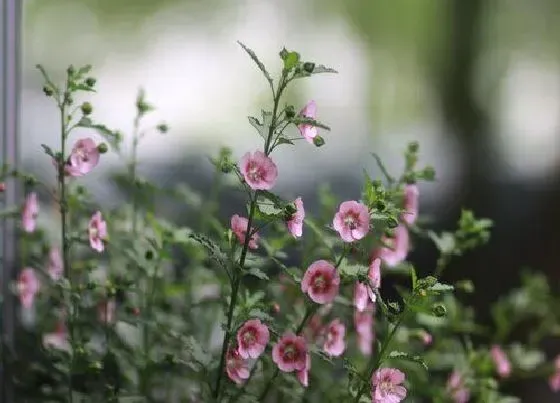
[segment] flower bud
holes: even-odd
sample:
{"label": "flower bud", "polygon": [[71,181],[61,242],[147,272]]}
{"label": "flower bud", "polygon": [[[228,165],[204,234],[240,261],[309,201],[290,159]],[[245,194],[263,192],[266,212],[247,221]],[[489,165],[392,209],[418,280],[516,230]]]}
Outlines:
{"label": "flower bud", "polygon": [[381,212],[385,211],[387,206],[385,201],[383,200],[377,200],[375,203],[375,208],[380,212]]}
{"label": "flower bud", "polygon": [[288,53],[287,49],[283,48],[279,53],[280,58],[283,60],[288,56],[289,52]]}
{"label": "flower bud", "polygon": [[303,65],[303,69],[308,73],[312,73],[315,67],[315,63],[309,62],[305,62]]}
{"label": "flower bud", "polygon": [[397,219],[394,217],[388,217],[386,224],[389,229],[393,229],[398,227],[399,223]]}
{"label": "flower bud", "polygon": [[36,184],[37,182],[37,181],[34,177],[30,176],[25,176],[24,178],[24,182],[26,186],[32,186]]}
{"label": "flower bud", "polygon": [[75,73],[75,69],[73,65],[70,65],[67,69],[67,73],[69,76],[73,76]]}
{"label": "flower bud", "polygon": [[54,91],[53,90],[50,86],[45,85],[43,88],[43,90],[44,94],[48,97],[52,96]]}
{"label": "flower bud", "polygon": [[447,312],[446,307],[443,305],[441,304],[437,304],[433,306],[432,310],[433,314],[437,317],[442,317],[446,316]]}
{"label": "flower bud", "polygon": [[425,180],[429,181],[433,181],[435,178],[435,170],[432,166],[428,166],[424,168],[423,172],[423,176]]}
{"label": "flower bud", "polygon": [[474,285],[472,281],[468,279],[464,279],[466,280],[460,280],[455,283],[455,286],[459,289],[469,294],[474,292]]}
{"label": "flower bud", "polygon": [[414,153],[418,152],[419,146],[418,142],[416,141],[412,141],[412,142],[408,144],[408,151],[412,153]]}
{"label": "flower bud", "polygon": [[70,93],[69,92],[65,92],[64,97],[64,103],[67,105],[72,105],[73,103],[73,98],[72,98]]}
{"label": "flower bud", "polygon": [[92,77],[87,77],[85,81],[86,85],[91,88],[95,86],[96,82],[96,79]]}
{"label": "flower bud", "polygon": [[145,253],[145,259],[148,260],[152,260],[154,256],[154,254],[152,250],[147,250]]}
{"label": "flower bud", "polygon": [[231,162],[227,161],[223,161],[220,165],[220,168],[221,172],[227,174],[233,171],[233,165]]}
{"label": "flower bud", "polygon": [[324,139],[320,136],[317,136],[313,138],[313,142],[316,147],[320,147],[324,145],[325,143]]}
{"label": "flower bud", "polygon": [[164,123],[161,123],[157,125],[156,128],[161,134],[164,134],[168,132],[168,125]]}
{"label": "flower bud", "polygon": [[290,119],[294,117],[295,117],[295,110],[293,106],[291,105],[289,106],[287,106],[285,112],[287,118]]}
{"label": "flower bud", "polygon": [[0,193],[4,192],[6,187],[4,182],[0,182]]}
{"label": "flower bud", "polygon": [[81,106],[81,110],[83,114],[84,115],[86,116],[91,114],[93,109],[91,104],[88,102],[84,102]]}
{"label": "flower bud", "polygon": [[100,154],[103,154],[107,152],[108,151],[108,147],[106,143],[100,143],[97,147],[98,150]]}

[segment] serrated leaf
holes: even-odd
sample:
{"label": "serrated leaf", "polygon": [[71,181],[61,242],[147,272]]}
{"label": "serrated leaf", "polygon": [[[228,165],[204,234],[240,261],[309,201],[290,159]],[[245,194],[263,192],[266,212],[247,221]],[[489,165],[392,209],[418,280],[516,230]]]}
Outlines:
{"label": "serrated leaf", "polygon": [[439,282],[434,285],[428,288],[428,290],[436,292],[445,292],[452,291],[454,290],[454,286],[452,285],[440,283]]}
{"label": "serrated leaf", "polygon": [[193,360],[204,367],[206,367],[210,364],[212,360],[212,356],[208,353],[194,337],[190,336],[186,336],[183,340],[183,347],[192,360]]}
{"label": "serrated leaf", "polygon": [[204,235],[196,233],[190,233],[189,237],[203,246],[208,252],[211,258],[222,267],[225,268],[227,267],[227,256],[216,243]]}
{"label": "serrated leaf", "polygon": [[334,69],[330,68],[320,64],[316,64],[313,69],[312,73],[310,73],[302,69],[302,70],[295,74],[294,73],[294,78],[302,78],[309,77],[314,74],[331,73],[337,73],[339,72]]}
{"label": "serrated leaf", "polygon": [[54,158],[55,158],[55,154],[53,150],[48,146],[44,144],[41,144],[41,146],[46,154],[51,157]]}
{"label": "serrated leaf", "polygon": [[277,141],[278,146],[279,145],[283,144],[287,144],[294,145],[294,142],[290,140],[287,138],[283,137],[279,137]]}
{"label": "serrated leaf", "polygon": [[433,231],[428,231],[428,235],[432,240],[438,249],[442,254],[451,254],[454,250],[456,245],[455,238],[452,233],[448,232],[443,232],[439,235]]}
{"label": "serrated leaf", "polygon": [[249,48],[241,42],[237,41],[238,43],[245,51],[257,65],[258,67],[264,75],[268,82],[269,82],[271,86],[273,81],[269,73],[267,71],[264,65],[258,58],[254,51]]}
{"label": "serrated leaf", "polygon": [[360,276],[366,276],[368,272],[369,268],[367,266],[361,265],[351,265],[343,264],[339,266],[338,270],[342,276],[357,278]]}
{"label": "serrated leaf", "polygon": [[388,354],[388,358],[393,359],[404,360],[416,363],[423,367],[427,372],[429,370],[427,365],[424,360],[420,356],[416,355],[413,356],[407,353],[398,351],[392,351]]}
{"label": "serrated leaf", "polygon": [[108,142],[110,146],[116,150],[119,150],[120,145],[119,143],[120,141],[119,136],[104,125],[98,124],[94,124],[90,118],[86,117],[82,117],[76,125],[78,127],[89,128],[94,130],[100,135]]}

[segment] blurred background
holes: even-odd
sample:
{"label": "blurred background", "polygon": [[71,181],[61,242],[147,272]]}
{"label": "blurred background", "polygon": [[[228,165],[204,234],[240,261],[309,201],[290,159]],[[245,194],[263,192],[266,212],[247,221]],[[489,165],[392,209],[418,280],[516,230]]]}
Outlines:
{"label": "blurred background", "polygon": [[[131,133],[138,87],[145,88],[148,101],[158,109],[149,119],[167,121],[171,133],[147,137],[140,148],[141,172],[148,177],[169,184],[185,181],[205,193],[213,169],[206,156],[215,155],[221,145],[232,146],[235,158],[260,146],[260,139],[245,117],[259,115],[261,107],[270,107],[269,90],[260,72],[235,41],[240,40],[257,53],[272,74],[279,73],[281,62],[277,53],[283,47],[300,52],[302,58],[338,69],[339,75],[320,75],[300,82],[287,96],[297,109],[313,98],[319,107],[317,119],[331,126],[332,132],[321,132],[327,144],[319,149],[300,141],[295,148],[281,148],[275,158],[279,168],[278,192],[285,197],[303,196],[311,214],[318,184],[327,181],[340,198],[358,198],[364,167],[373,175],[379,175],[369,152],[379,153],[393,174],[402,171],[405,145],[412,140],[420,141],[421,165],[434,165],[438,182],[421,186],[421,211],[432,218],[435,228],[453,228],[462,205],[496,221],[491,244],[453,263],[447,275],[449,280],[471,277],[478,290],[474,304],[482,321],[489,318],[487,306],[501,294],[519,283],[520,270],[527,267],[545,272],[556,285],[560,275],[560,0],[390,0],[198,0],[25,0],[24,5],[22,126],[23,166],[47,181],[55,181],[51,163],[40,151],[40,143],[56,145],[59,127],[56,106],[42,94],[42,80],[34,66],[40,62],[60,82],[68,65],[92,64],[99,92],[88,99],[94,106],[93,120],[127,133]],[[116,204],[114,188],[106,184],[107,174],[124,166],[117,158],[106,154],[100,167],[86,178],[100,200]],[[545,381],[515,385],[526,402],[556,402]],[[410,257],[424,273],[431,270],[437,254],[433,246],[419,241]],[[232,213],[231,205],[224,203],[224,217]],[[550,354],[560,350],[553,344],[547,347]]]}

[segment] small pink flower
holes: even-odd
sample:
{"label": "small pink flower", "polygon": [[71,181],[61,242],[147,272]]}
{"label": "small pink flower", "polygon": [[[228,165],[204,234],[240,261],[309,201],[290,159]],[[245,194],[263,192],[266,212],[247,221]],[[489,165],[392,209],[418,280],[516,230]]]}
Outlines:
{"label": "small pink flower", "polygon": [[301,288],[302,292],[307,293],[312,300],[319,304],[324,304],[332,302],[338,293],[340,281],[340,277],[338,272],[332,264],[325,260],[318,260],[311,264],[306,271],[301,282]]}
{"label": "small pink flower", "polygon": [[446,390],[451,396],[454,402],[455,403],[467,403],[470,398],[470,391],[465,387],[463,379],[461,375],[458,371],[453,371],[450,375],[447,382]]}
{"label": "small pink flower", "polygon": [[17,282],[17,288],[19,295],[20,301],[22,306],[27,309],[32,308],[35,296],[39,290],[40,284],[38,279],[33,268],[24,268],[20,273]]}
{"label": "small pink flower", "polygon": [[50,277],[53,281],[57,281],[62,277],[63,273],[63,263],[61,255],[60,249],[56,247],[52,247],[49,252],[49,258],[48,262],[47,271]]}
{"label": "small pink flower", "polygon": [[368,286],[357,281],[354,288],[354,297],[353,301],[357,311],[362,312],[366,309],[370,300],[368,292]]}
{"label": "small pink flower", "polygon": [[373,329],[374,320],[373,311],[373,304],[369,303],[365,310],[361,312],[357,310],[354,311],[354,324],[357,336],[358,348],[363,355],[368,356],[372,354],[372,345],[375,339],[375,335]]}
{"label": "small pink flower", "polygon": [[64,322],[61,321],[57,323],[54,333],[48,333],[43,335],[43,344],[45,348],[53,348],[63,350],[69,349],[68,334]]}
{"label": "small pink flower", "polygon": [[98,305],[98,317],[99,321],[106,324],[115,322],[116,304],[115,299],[111,299],[100,302]]}
{"label": "small pink flower", "polygon": [[383,368],[376,371],[372,377],[372,385],[374,389],[372,393],[372,399],[373,403],[398,403],[405,399],[407,395],[407,391],[403,384],[405,380],[405,374],[398,369],[390,368]]}
{"label": "small pink flower", "polygon": [[254,190],[270,190],[275,184],[278,174],[277,167],[273,161],[261,151],[257,151],[253,154],[247,153],[240,159],[240,171],[250,188]]}
{"label": "small pink flower", "polygon": [[422,330],[420,334],[420,337],[424,345],[427,346],[431,345],[433,341],[433,336],[429,333],[423,330]]}
{"label": "small pink flower", "polygon": [[506,354],[499,345],[493,345],[491,349],[491,356],[493,360],[497,370],[498,375],[502,378],[506,378],[510,375],[511,371],[511,364]]}
{"label": "small pink flower", "polygon": [[303,386],[307,388],[308,386],[308,374],[311,368],[311,356],[308,352],[306,355],[306,365],[304,369],[299,371],[297,371],[297,377],[300,382]]}
{"label": "small pink flower", "polygon": [[555,371],[549,378],[549,385],[552,391],[555,392],[560,392],[560,355],[558,355],[554,361]]}
{"label": "small pink flower", "polygon": [[272,354],[273,360],[281,371],[286,372],[301,371],[306,368],[307,355],[308,353],[305,339],[290,332],[286,332],[280,339],[277,344],[273,347]]}
{"label": "small pink flower", "polygon": [[5,183],[4,182],[0,182],[0,193],[3,193],[5,191],[6,187]]}
{"label": "small pink flower", "polygon": [[[307,124],[299,124],[298,128],[302,136],[311,144],[313,144],[313,139],[318,135],[318,131],[317,127]],[[316,119],[316,104],[314,100],[310,100],[304,107],[300,112],[300,116],[311,119]]]}
{"label": "small pink flower", "polygon": [[335,319],[329,323],[326,328],[326,339],[323,348],[326,353],[331,356],[336,357],[342,355],[345,349],[345,343],[344,339],[346,330],[345,325],[341,323],[339,319]]}
{"label": "small pink flower", "polygon": [[23,228],[25,232],[30,233],[34,232],[36,227],[36,219],[39,212],[39,207],[36,194],[35,192],[32,192],[27,195],[24,206],[22,214],[22,220]]}
{"label": "small pink flower", "polygon": [[257,319],[246,321],[239,329],[237,333],[238,353],[244,359],[252,358],[254,359],[258,358],[264,351],[269,340],[269,330],[267,326]]}
{"label": "small pink flower", "polygon": [[340,235],[343,241],[348,242],[352,242],[364,238],[369,231],[369,212],[367,206],[356,201],[346,201],[340,204],[338,212],[335,215],[333,221],[333,227]]}
{"label": "small pink flower", "polygon": [[387,266],[394,267],[403,262],[407,258],[409,247],[409,235],[408,230],[405,225],[400,224],[395,230],[394,236],[391,240],[384,237],[382,239],[384,243],[390,243],[391,247],[382,247],[379,251],[379,256]]}
{"label": "small pink flower", "polygon": [[305,219],[305,212],[303,203],[301,197],[298,197],[294,202],[296,209],[296,211],[287,222],[287,226],[289,231],[293,236],[297,238],[302,236],[304,217]]}
{"label": "small pink flower", "polygon": [[89,224],[89,229],[88,227],[89,235],[90,245],[95,251],[101,252],[104,250],[104,246],[103,241],[107,236],[107,231],[106,222],[102,218],[101,212],[97,211],[91,218]]}
{"label": "small pink flower", "polygon": [[[244,245],[245,241],[245,237],[247,232],[248,223],[248,219],[235,214],[231,218],[231,229],[237,238],[240,244]],[[249,242],[248,247],[252,249],[257,249],[259,237],[258,233],[253,233]],[[250,232],[254,231],[254,227],[251,227]]]}
{"label": "small pink flower", "polygon": [[227,352],[226,357],[226,371],[229,378],[234,382],[238,384],[242,384],[245,380],[249,378],[250,374],[249,369],[247,363],[239,354],[237,350],[230,347]]}
{"label": "small pink flower", "polygon": [[100,154],[96,144],[91,138],[86,138],[76,141],[66,164],[65,169],[67,174],[74,177],[78,177],[86,175],[96,167],[99,161]]}
{"label": "small pink flower", "polygon": [[404,187],[404,212],[401,218],[404,222],[410,225],[414,224],[418,216],[419,206],[419,201],[418,203],[419,196],[419,192],[418,188],[416,184],[409,184]]}
{"label": "small pink flower", "polygon": [[369,297],[372,302],[375,302],[377,296],[373,290],[378,290],[381,286],[381,274],[380,270],[381,264],[381,258],[374,258],[369,266],[368,277],[372,287],[367,287]]}

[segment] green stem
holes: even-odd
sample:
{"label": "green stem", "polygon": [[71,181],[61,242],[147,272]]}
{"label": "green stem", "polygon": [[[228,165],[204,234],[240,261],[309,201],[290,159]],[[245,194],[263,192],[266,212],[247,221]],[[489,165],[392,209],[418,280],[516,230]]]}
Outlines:
{"label": "green stem", "polygon": [[137,170],[137,152],[139,141],[138,131],[139,129],[140,116],[138,115],[134,118],[133,138],[132,143],[131,160],[129,164],[129,178],[132,185],[132,229],[133,239],[135,239],[137,231],[137,199],[136,195],[137,189],[136,190]]}
{"label": "green stem", "polygon": [[232,290],[227,317],[227,325],[222,347],[222,349],[216,384],[213,394],[214,398],[218,399],[220,392],[220,386],[223,375],[226,356],[231,335],[234,309],[237,303],[239,289],[241,284],[242,276],[241,272],[244,267],[249,245],[251,229],[257,203],[258,190],[251,201],[246,233],[245,240],[241,254],[239,263],[239,267],[237,270],[233,264],[232,267],[232,273],[233,277]]}

